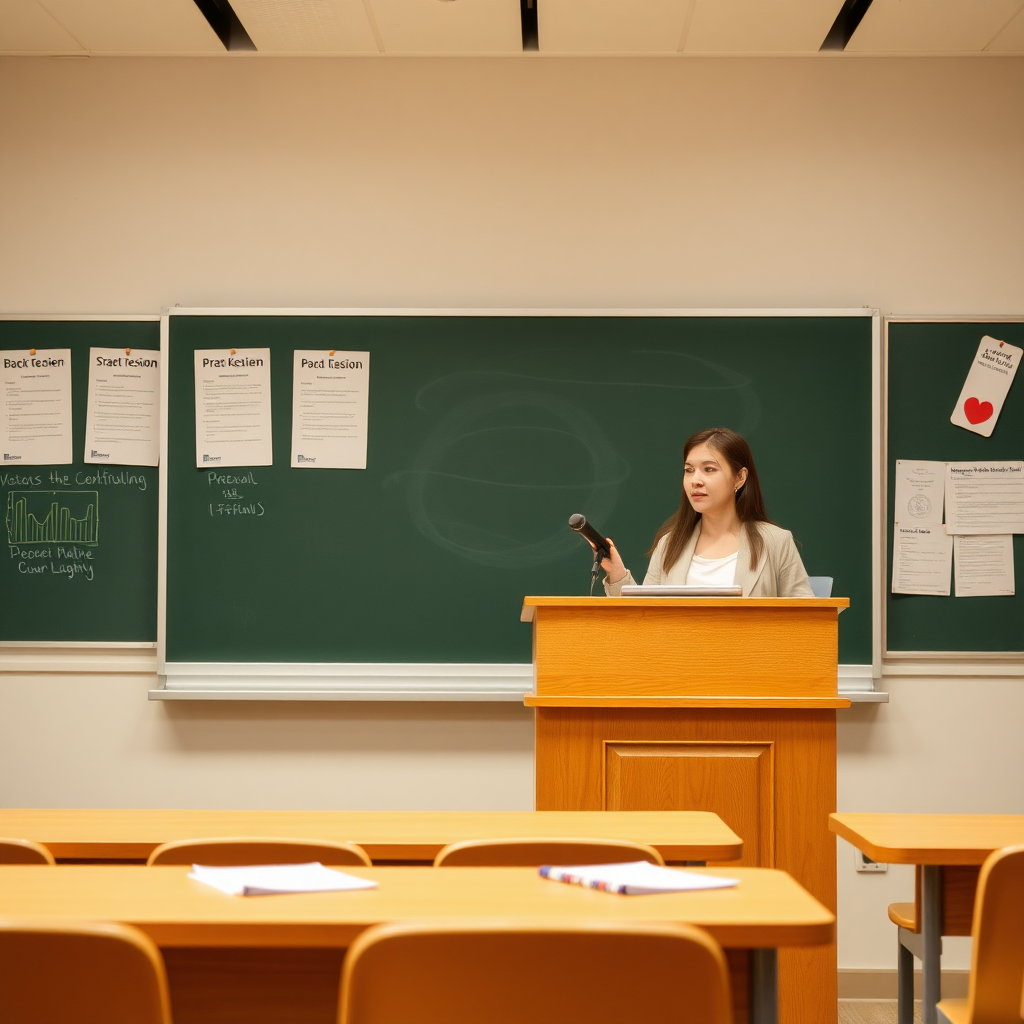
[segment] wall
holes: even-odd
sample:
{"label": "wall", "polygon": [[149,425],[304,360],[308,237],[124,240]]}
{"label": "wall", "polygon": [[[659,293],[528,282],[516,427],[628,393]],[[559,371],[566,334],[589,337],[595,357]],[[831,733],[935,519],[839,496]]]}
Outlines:
{"label": "wall", "polygon": [[[892,312],[1024,313],[1024,118],[1024,59],[799,59],[8,59],[0,61],[0,225],[0,311],[12,313],[146,313],[177,303],[188,306],[878,306]],[[145,674],[0,674],[0,804],[28,806],[220,806],[528,808],[532,798],[532,719],[518,706],[168,705],[147,703]],[[840,713],[839,809],[1024,811],[1023,686],[1020,674],[995,679],[949,676],[941,664],[924,676],[890,678],[891,704]],[[852,968],[893,967],[895,938],[884,905],[912,892],[907,870],[856,877],[849,848],[840,849],[840,965]],[[794,476],[812,487],[820,478],[795,453]],[[952,943],[947,964],[966,967],[964,943]]]}

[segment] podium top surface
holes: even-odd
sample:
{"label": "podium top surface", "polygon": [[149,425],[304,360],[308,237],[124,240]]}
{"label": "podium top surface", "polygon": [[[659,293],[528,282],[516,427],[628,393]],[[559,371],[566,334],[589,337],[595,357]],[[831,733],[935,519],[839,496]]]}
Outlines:
{"label": "podium top surface", "polygon": [[787,608],[804,609],[836,609],[837,614],[849,606],[849,598],[842,597],[824,598],[765,598],[721,597],[641,597],[611,598],[607,597],[527,596],[524,600],[520,621],[533,622],[536,608],[549,607],[606,610],[625,608],[717,608],[741,610]]}

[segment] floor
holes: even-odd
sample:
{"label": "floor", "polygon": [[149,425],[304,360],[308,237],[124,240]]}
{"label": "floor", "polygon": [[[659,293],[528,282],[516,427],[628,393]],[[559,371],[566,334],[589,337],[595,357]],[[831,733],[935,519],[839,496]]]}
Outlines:
{"label": "floor", "polygon": [[[895,1000],[878,1001],[866,1000],[839,1000],[838,1024],[896,1024],[897,1018],[897,1004]],[[915,1005],[915,1022],[921,1022],[921,1004],[919,1000]]]}

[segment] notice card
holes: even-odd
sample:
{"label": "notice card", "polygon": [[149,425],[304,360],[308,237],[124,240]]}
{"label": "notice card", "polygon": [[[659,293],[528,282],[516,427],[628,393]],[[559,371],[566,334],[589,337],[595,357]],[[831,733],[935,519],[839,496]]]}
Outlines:
{"label": "notice card", "polygon": [[957,535],[954,539],[955,572],[955,597],[996,596],[1014,596],[1013,539],[1011,535]]}
{"label": "notice card", "polygon": [[982,339],[956,406],[950,418],[953,424],[987,437],[992,434],[1014,376],[1020,364],[1023,349],[985,335]]}
{"label": "notice card", "polygon": [[367,445],[369,352],[315,351],[296,350],[294,354],[293,381],[291,468],[366,469]]}
{"label": "notice card", "polygon": [[215,466],[268,466],[273,464],[272,438],[270,348],[244,349],[195,350],[196,463],[200,469]]}
{"label": "notice card", "polygon": [[154,350],[91,348],[84,459],[85,463],[151,466],[157,466],[159,461],[159,413],[160,389],[159,352]]}
{"label": "notice card", "polygon": [[898,522],[915,522],[941,524],[943,520],[943,504],[945,480],[945,462],[896,460],[894,520]]}
{"label": "notice card", "polygon": [[953,534],[1003,534],[1024,533],[1024,461],[992,461],[988,462],[959,462],[947,463],[945,498],[947,532]]}
{"label": "notice card", "polygon": [[3,352],[2,395],[3,406],[0,412],[0,444],[4,466],[69,464],[73,462],[71,365],[71,349],[7,350]]}
{"label": "notice card", "polygon": [[891,589],[893,593],[944,596],[949,596],[952,558],[952,537],[946,534],[944,527],[940,524],[896,523],[894,527],[894,545]]}

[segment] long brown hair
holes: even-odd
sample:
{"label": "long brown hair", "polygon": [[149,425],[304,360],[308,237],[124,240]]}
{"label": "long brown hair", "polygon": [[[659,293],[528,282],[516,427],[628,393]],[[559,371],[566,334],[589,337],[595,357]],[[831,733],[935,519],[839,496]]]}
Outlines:
{"label": "long brown hair", "polygon": [[[684,464],[692,449],[704,444],[725,460],[736,475],[742,467],[747,469],[747,478],[736,494],[736,511],[746,534],[751,553],[750,570],[754,570],[764,550],[764,541],[756,523],[771,523],[765,509],[756,469],[750,449],[743,437],[728,428],[713,428],[697,432],[687,440],[683,449]],[[657,531],[647,557],[650,557],[663,537],[669,536],[662,562],[662,569],[667,572],[679,559],[685,546],[699,525],[702,517],[690,504],[684,483],[679,508]]]}

